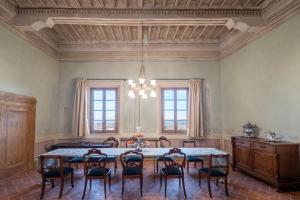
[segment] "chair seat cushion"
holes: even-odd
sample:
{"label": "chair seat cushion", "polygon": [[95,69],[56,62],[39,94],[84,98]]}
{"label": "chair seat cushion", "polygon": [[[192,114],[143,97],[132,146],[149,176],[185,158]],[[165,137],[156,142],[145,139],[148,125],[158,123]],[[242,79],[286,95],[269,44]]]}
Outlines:
{"label": "chair seat cushion", "polygon": [[71,159],[70,158],[69,163],[83,163],[85,159],[82,157],[75,157]]}
{"label": "chair seat cushion", "polygon": [[200,157],[194,156],[187,156],[186,159],[187,161],[194,162],[203,162],[203,161]]}
{"label": "chair seat cushion", "polygon": [[105,168],[95,168],[93,169],[89,169],[87,175],[88,176],[103,176],[109,172],[111,170],[107,168],[103,169]]}
{"label": "chair seat cushion", "polygon": [[[167,161],[171,161],[174,159],[171,157],[166,156],[165,159]],[[164,157],[162,156],[160,156],[156,159],[159,161],[163,161]]]}
{"label": "chair seat cushion", "polygon": [[142,173],[142,168],[138,167],[127,167],[129,168],[124,168],[123,174],[126,175],[141,175]]}
{"label": "chair seat cushion", "polygon": [[169,175],[182,175],[182,170],[181,172],[180,168],[176,167],[166,167],[161,169],[164,174]]}
{"label": "chair seat cushion", "polygon": [[135,155],[128,155],[130,156],[126,156],[125,161],[126,162],[139,162],[143,159],[139,156]]}
{"label": "chair seat cushion", "polygon": [[[211,176],[215,176],[218,177],[222,176],[226,176],[226,174],[223,170],[214,168],[212,168],[211,172]],[[207,167],[205,168],[203,168],[199,170],[200,173],[204,173],[208,174],[209,172],[209,168]]]}
{"label": "chair seat cushion", "polygon": [[[50,169],[46,172],[45,173],[45,177],[59,177],[61,176],[60,169],[61,168],[52,168],[54,169]],[[63,170],[64,175],[65,175],[69,174],[73,172],[73,168],[68,167],[64,167]]]}
{"label": "chair seat cushion", "polygon": [[116,160],[117,158],[117,156],[108,156],[107,158],[107,162],[111,162]]}

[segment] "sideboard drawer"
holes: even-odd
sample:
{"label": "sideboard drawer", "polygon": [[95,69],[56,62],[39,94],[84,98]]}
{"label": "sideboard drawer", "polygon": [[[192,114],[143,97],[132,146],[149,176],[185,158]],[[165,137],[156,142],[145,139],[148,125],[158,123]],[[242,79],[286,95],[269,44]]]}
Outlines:
{"label": "sideboard drawer", "polygon": [[250,141],[243,140],[241,139],[242,140],[238,139],[236,141],[235,139],[235,144],[238,146],[249,147],[250,149]]}
{"label": "sideboard drawer", "polygon": [[253,144],[254,149],[255,149],[271,153],[275,152],[275,149],[273,145],[266,144],[257,142],[254,142],[254,146]]}

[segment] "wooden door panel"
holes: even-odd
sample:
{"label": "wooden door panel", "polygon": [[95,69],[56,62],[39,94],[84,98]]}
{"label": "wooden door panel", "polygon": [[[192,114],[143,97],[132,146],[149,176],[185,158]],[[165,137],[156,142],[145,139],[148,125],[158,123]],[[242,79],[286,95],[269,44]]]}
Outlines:
{"label": "wooden door panel", "polygon": [[27,115],[28,115],[26,111],[8,111],[7,116],[7,124],[6,128],[7,132],[7,156],[6,154],[7,159],[6,161],[7,167],[14,167],[19,166],[23,168],[23,165],[25,165],[27,158],[26,151],[23,150],[26,149],[27,145],[27,140],[26,136],[28,133],[28,119]]}
{"label": "wooden door panel", "polygon": [[236,147],[234,151],[235,155],[235,161],[237,166],[240,167],[244,168],[251,169],[252,154],[250,149],[248,148],[237,146]]}
{"label": "wooden door panel", "polygon": [[276,166],[274,166],[275,160],[274,154],[265,153],[256,151],[254,151],[253,154],[253,170],[257,173],[261,174],[265,176],[271,177],[275,177],[274,170],[275,168],[276,170]]}

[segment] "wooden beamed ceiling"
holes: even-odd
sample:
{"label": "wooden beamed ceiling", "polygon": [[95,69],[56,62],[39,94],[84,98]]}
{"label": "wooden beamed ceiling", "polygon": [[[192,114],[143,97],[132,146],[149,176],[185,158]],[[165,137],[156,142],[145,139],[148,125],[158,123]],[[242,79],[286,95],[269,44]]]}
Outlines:
{"label": "wooden beamed ceiling", "polygon": [[221,9],[260,9],[267,5],[265,0],[10,0],[13,4],[21,8],[78,8],[82,8],[119,9]]}
{"label": "wooden beamed ceiling", "polygon": [[[47,34],[58,42],[63,44],[86,43],[109,43],[113,42],[118,43],[141,43],[141,38],[138,33],[142,26],[98,25],[89,25],[61,24],[56,24],[53,28],[49,28],[40,30],[43,34]],[[167,25],[163,26],[143,26],[142,35],[144,42],[151,43],[217,43],[232,31],[233,29],[229,30],[226,26],[221,26],[191,25]]]}
{"label": "wooden beamed ceiling", "polygon": [[140,48],[144,41],[145,59],[190,60],[220,60],[270,30],[293,14],[300,10],[300,0],[0,0],[0,23],[48,54],[59,60],[89,61],[94,60],[140,59]]}

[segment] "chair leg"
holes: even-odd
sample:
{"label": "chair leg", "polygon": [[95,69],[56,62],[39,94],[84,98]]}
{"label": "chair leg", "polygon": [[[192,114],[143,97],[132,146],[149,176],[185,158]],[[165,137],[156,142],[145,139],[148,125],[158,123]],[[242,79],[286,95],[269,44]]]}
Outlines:
{"label": "chair leg", "polygon": [[156,174],[155,165],[155,161],[156,161],[154,157],[153,164],[153,169],[154,181],[155,183]]}
{"label": "chair leg", "polygon": [[54,188],[54,179],[52,179],[51,182],[51,187]]}
{"label": "chair leg", "polygon": [[141,176],[140,179],[140,189],[141,197],[143,197],[143,176]]}
{"label": "chair leg", "polygon": [[61,187],[60,188],[59,199],[61,199],[63,193],[64,185],[64,177],[62,177],[61,180]]}
{"label": "chair leg", "polygon": [[228,191],[228,179],[229,178],[225,177],[225,186],[226,196],[228,197],[229,196]]}
{"label": "chair leg", "polygon": [[106,176],[104,176],[104,189],[105,199],[106,197]]}
{"label": "chair leg", "polygon": [[182,175],[182,184],[185,198],[187,198],[186,189],[185,188],[184,175]]}
{"label": "chair leg", "polygon": [[189,164],[190,164],[188,160],[187,162],[187,173],[189,173]]}
{"label": "chair leg", "polygon": [[208,181],[207,185],[208,185],[209,194],[210,198],[212,198],[211,187],[210,178],[208,178],[208,180],[206,181]]}
{"label": "chair leg", "polygon": [[201,173],[199,173],[199,187],[201,187]]}
{"label": "chair leg", "polygon": [[74,173],[72,171],[71,176],[71,185],[73,189],[74,186]]}
{"label": "chair leg", "polygon": [[89,190],[91,190],[92,186],[92,179],[89,179]]}
{"label": "chair leg", "polygon": [[165,182],[165,197],[166,199],[167,189],[167,176],[164,176]]}
{"label": "chair leg", "polygon": [[179,183],[179,187],[181,187],[181,178],[179,177],[178,179]]}
{"label": "chair leg", "polygon": [[159,161],[157,159],[156,161],[156,171],[158,174],[159,165]]}
{"label": "chair leg", "polygon": [[219,184],[219,178],[216,178],[216,186],[220,185]]}
{"label": "chair leg", "polygon": [[109,175],[109,188],[111,185],[111,172]]}
{"label": "chair leg", "polygon": [[160,174],[160,188],[162,185],[162,174]]}
{"label": "chair leg", "polygon": [[76,163],[76,168],[78,171],[79,168],[78,163]]}
{"label": "chair leg", "polygon": [[85,178],[84,189],[82,197],[82,200],[84,199],[86,191],[87,184],[87,180],[88,181],[86,177]]}
{"label": "chair leg", "polygon": [[45,181],[43,178],[42,182],[42,186],[40,199],[43,199],[44,195],[45,187]]}
{"label": "chair leg", "polygon": [[125,179],[124,181],[124,176],[122,174],[122,196],[124,193],[124,183]]}
{"label": "chair leg", "polygon": [[114,172],[116,175],[117,165],[117,159],[115,159]]}

